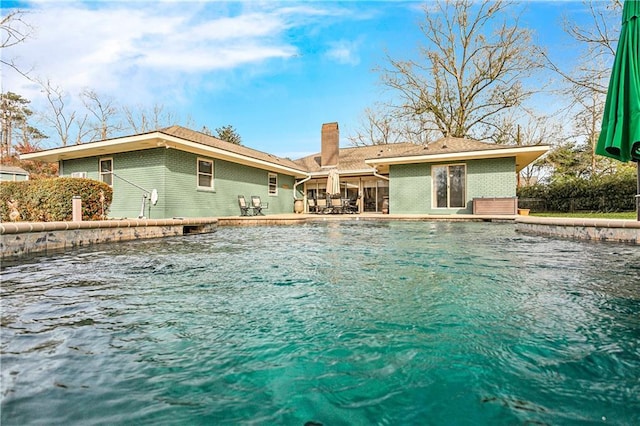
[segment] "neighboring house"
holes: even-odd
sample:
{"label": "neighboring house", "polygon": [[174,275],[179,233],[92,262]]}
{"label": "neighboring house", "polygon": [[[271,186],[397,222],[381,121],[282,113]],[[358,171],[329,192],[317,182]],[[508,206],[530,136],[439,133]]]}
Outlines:
{"label": "neighboring house", "polygon": [[[506,210],[489,211],[485,209],[484,213],[512,213],[515,205],[517,173],[548,150],[547,146],[520,147],[489,144],[465,139],[447,138],[425,145],[406,143],[346,148],[339,148],[339,130],[337,122],[322,125],[320,153],[294,161],[223,141],[201,133],[177,126],[143,134],[71,146],[22,155],[23,159],[59,162],[60,176],[75,176],[99,179],[113,186],[114,196],[110,213],[111,217],[138,217],[145,195],[145,216],[153,218],[239,215],[237,195],[258,195],[269,204],[268,214],[289,213],[294,210],[294,198],[325,197],[328,172],[333,169],[338,171],[342,196],[348,198],[360,197],[360,212],[381,212],[387,204],[391,213],[424,214],[454,214],[474,212],[474,198],[497,198],[510,201]],[[155,188],[159,195],[157,204],[149,209],[148,199]]]}
{"label": "neighboring house", "polygon": [[29,179],[29,172],[19,167],[3,165],[0,165],[0,181],[24,181]]}

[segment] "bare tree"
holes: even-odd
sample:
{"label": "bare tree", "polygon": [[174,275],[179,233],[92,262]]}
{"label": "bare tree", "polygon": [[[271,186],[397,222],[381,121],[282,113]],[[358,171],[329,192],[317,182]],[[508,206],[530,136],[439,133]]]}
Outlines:
{"label": "bare tree", "polygon": [[[0,48],[4,50],[20,44],[26,41],[31,35],[33,28],[25,19],[27,12],[23,10],[14,10],[3,16],[0,22]],[[0,64],[10,67],[19,73],[28,78],[27,73],[21,70],[16,64],[14,59],[7,59],[7,55],[3,53],[0,57]]]}
{"label": "bare tree", "polygon": [[122,109],[127,125],[126,127],[134,133],[143,133],[174,125],[177,121],[176,115],[170,111],[165,111],[164,105],[158,104],[154,104],[150,110],[140,105],[136,107],[136,109],[125,105]]}
{"label": "bare tree", "polygon": [[66,103],[68,97],[62,89],[58,86],[54,86],[48,78],[46,81],[39,81],[39,82],[46,97],[50,108],[50,114],[44,112],[42,115],[43,120],[54,128],[58,136],[63,147],[67,145],[71,137],[71,129],[77,119],[76,115],[76,111],[69,112]]}
{"label": "bare tree", "polygon": [[623,4],[618,0],[609,0],[605,2],[588,0],[583,2],[591,14],[591,25],[571,21],[568,17],[564,17],[563,28],[566,33],[573,38],[577,46],[581,46],[582,51],[576,67],[572,69],[564,69],[559,65],[543,51],[541,52],[545,59],[545,66],[557,73],[576,90],[582,93],[595,92],[606,96],[611,64],[614,57],[621,18],[620,13]]}
{"label": "bare tree", "polygon": [[[563,123],[550,115],[541,115],[529,109],[522,108],[512,114],[503,116],[498,127],[500,131],[493,134],[492,141],[497,144],[524,146],[546,145],[559,146],[566,142]],[[522,170],[518,177],[518,186],[534,184],[549,174],[548,163],[541,160],[533,163]]]}
{"label": "bare tree", "polygon": [[597,156],[595,152],[600,130],[612,64],[614,60],[617,40],[620,28],[622,3],[617,0],[609,0],[605,2],[589,0],[583,2],[590,14],[590,24],[572,22],[567,16],[564,20],[564,31],[572,37],[580,53],[575,68],[565,70],[546,54],[546,66],[562,77],[566,85],[558,91],[566,98],[570,100],[568,107],[570,118],[574,125],[571,136],[576,144],[585,146],[583,151],[590,151],[590,175],[611,171],[612,166],[611,162]]}
{"label": "bare tree", "polygon": [[512,3],[501,0],[484,0],[480,2],[469,0],[459,0],[451,1],[440,0],[425,6],[425,21],[420,27],[428,43],[419,49],[420,60],[399,60],[388,56],[389,67],[381,70],[382,84],[398,95],[401,102],[391,106],[407,120],[419,122],[425,131],[434,130],[445,136],[466,137],[478,136],[482,127],[486,135],[486,128],[496,128],[501,113],[521,105],[535,90],[525,88],[523,81],[542,65],[533,45],[530,32],[518,26],[518,17],[507,16],[507,8]]}
{"label": "bare tree", "polygon": [[401,133],[397,126],[398,122],[395,118],[385,112],[382,106],[378,105],[376,109],[368,108],[364,109],[364,115],[360,123],[360,127],[351,135],[347,137],[352,146],[379,145],[401,142]]}
{"label": "bare tree", "polygon": [[84,105],[92,116],[95,117],[96,122],[90,126],[95,133],[93,139],[106,139],[114,133],[121,130],[122,126],[115,119],[119,113],[119,110],[115,103],[115,101],[112,97],[104,96],[100,97],[95,90],[84,88],[80,94]]}

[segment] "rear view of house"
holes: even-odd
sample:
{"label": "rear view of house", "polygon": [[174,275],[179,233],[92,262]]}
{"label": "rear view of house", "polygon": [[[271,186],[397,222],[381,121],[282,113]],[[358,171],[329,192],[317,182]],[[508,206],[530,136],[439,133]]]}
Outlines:
{"label": "rear view of house", "polygon": [[84,177],[100,180],[112,186],[114,193],[110,216],[119,218],[144,216],[154,218],[223,216],[238,215],[238,195],[260,197],[269,205],[268,214],[293,213],[295,199],[321,201],[331,190],[327,186],[329,174],[335,176],[336,191],[344,198],[358,200],[358,212],[384,212],[431,215],[472,214],[484,199],[501,201],[496,206],[507,206],[491,213],[513,214],[516,204],[517,173],[548,150],[547,146],[510,146],[490,144],[466,139],[446,138],[424,145],[408,143],[341,148],[338,123],[324,123],[320,133],[321,152],[295,161],[227,142],[177,125],[151,132],[25,154],[20,158],[58,163],[61,176]]}

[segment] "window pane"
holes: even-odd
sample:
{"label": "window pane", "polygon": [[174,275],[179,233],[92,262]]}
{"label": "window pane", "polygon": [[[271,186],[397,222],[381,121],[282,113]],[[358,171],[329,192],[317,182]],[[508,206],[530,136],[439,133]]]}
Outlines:
{"label": "window pane", "polygon": [[101,181],[105,183],[110,186],[112,186],[113,180],[112,172],[113,170],[113,163],[111,159],[105,159],[99,161],[100,173]]}
{"label": "window pane", "polygon": [[100,163],[100,168],[102,173],[109,172],[113,171],[112,170],[112,161],[110,160],[101,160]]}
{"label": "window pane", "polygon": [[199,173],[205,173],[211,175],[212,173],[212,162],[206,161],[199,161],[198,169]]}
{"label": "window pane", "polygon": [[446,208],[448,205],[447,201],[448,179],[448,168],[445,166],[437,166],[433,168],[434,183],[436,200],[436,207],[441,208]]}
{"label": "window pane", "polygon": [[449,181],[450,185],[450,207],[465,207],[465,168],[462,164],[457,166],[449,166],[450,177]]}
{"label": "window pane", "polygon": [[212,187],[212,177],[207,175],[200,174],[198,177],[198,186],[203,187],[208,187],[208,188]]}
{"label": "window pane", "polygon": [[268,177],[268,188],[269,194],[273,195],[277,194],[277,175],[275,174],[269,174]]}

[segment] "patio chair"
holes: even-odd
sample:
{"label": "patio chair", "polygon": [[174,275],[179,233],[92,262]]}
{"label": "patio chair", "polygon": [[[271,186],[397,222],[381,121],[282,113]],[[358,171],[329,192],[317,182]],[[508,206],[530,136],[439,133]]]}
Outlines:
{"label": "patio chair", "polygon": [[317,213],[318,211],[318,206],[315,199],[313,198],[308,198],[308,212],[311,213]]}
{"label": "patio chair", "polygon": [[356,197],[358,198],[347,199],[344,206],[344,212],[347,213],[352,214],[359,213],[358,205],[359,205],[360,196]]}
{"label": "patio chair", "polygon": [[339,197],[331,197],[330,199],[330,203],[331,213],[338,214],[340,214],[344,212],[343,203],[342,198],[338,196]]}
{"label": "patio chair", "polygon": [[249,211],[250,207],[247,203],[245,197],[242,195],[238,195],[238,204],[241,212],[241,216],[250,216]]}
{"label": "patio chair", "polygon": [[251,196],[252,208],[255,216],[256,215],[263,215],[265,214],[261,211],[268,209],[268,203],[262,203],[260,197],[261,196],[257,196],[253,195],[255,196]]}
{"label": "patio chair", "polygon": [[331,210],[327,204],[327,199],[325,198],[318,198],[316,202],[317,213],[329,213]]}

